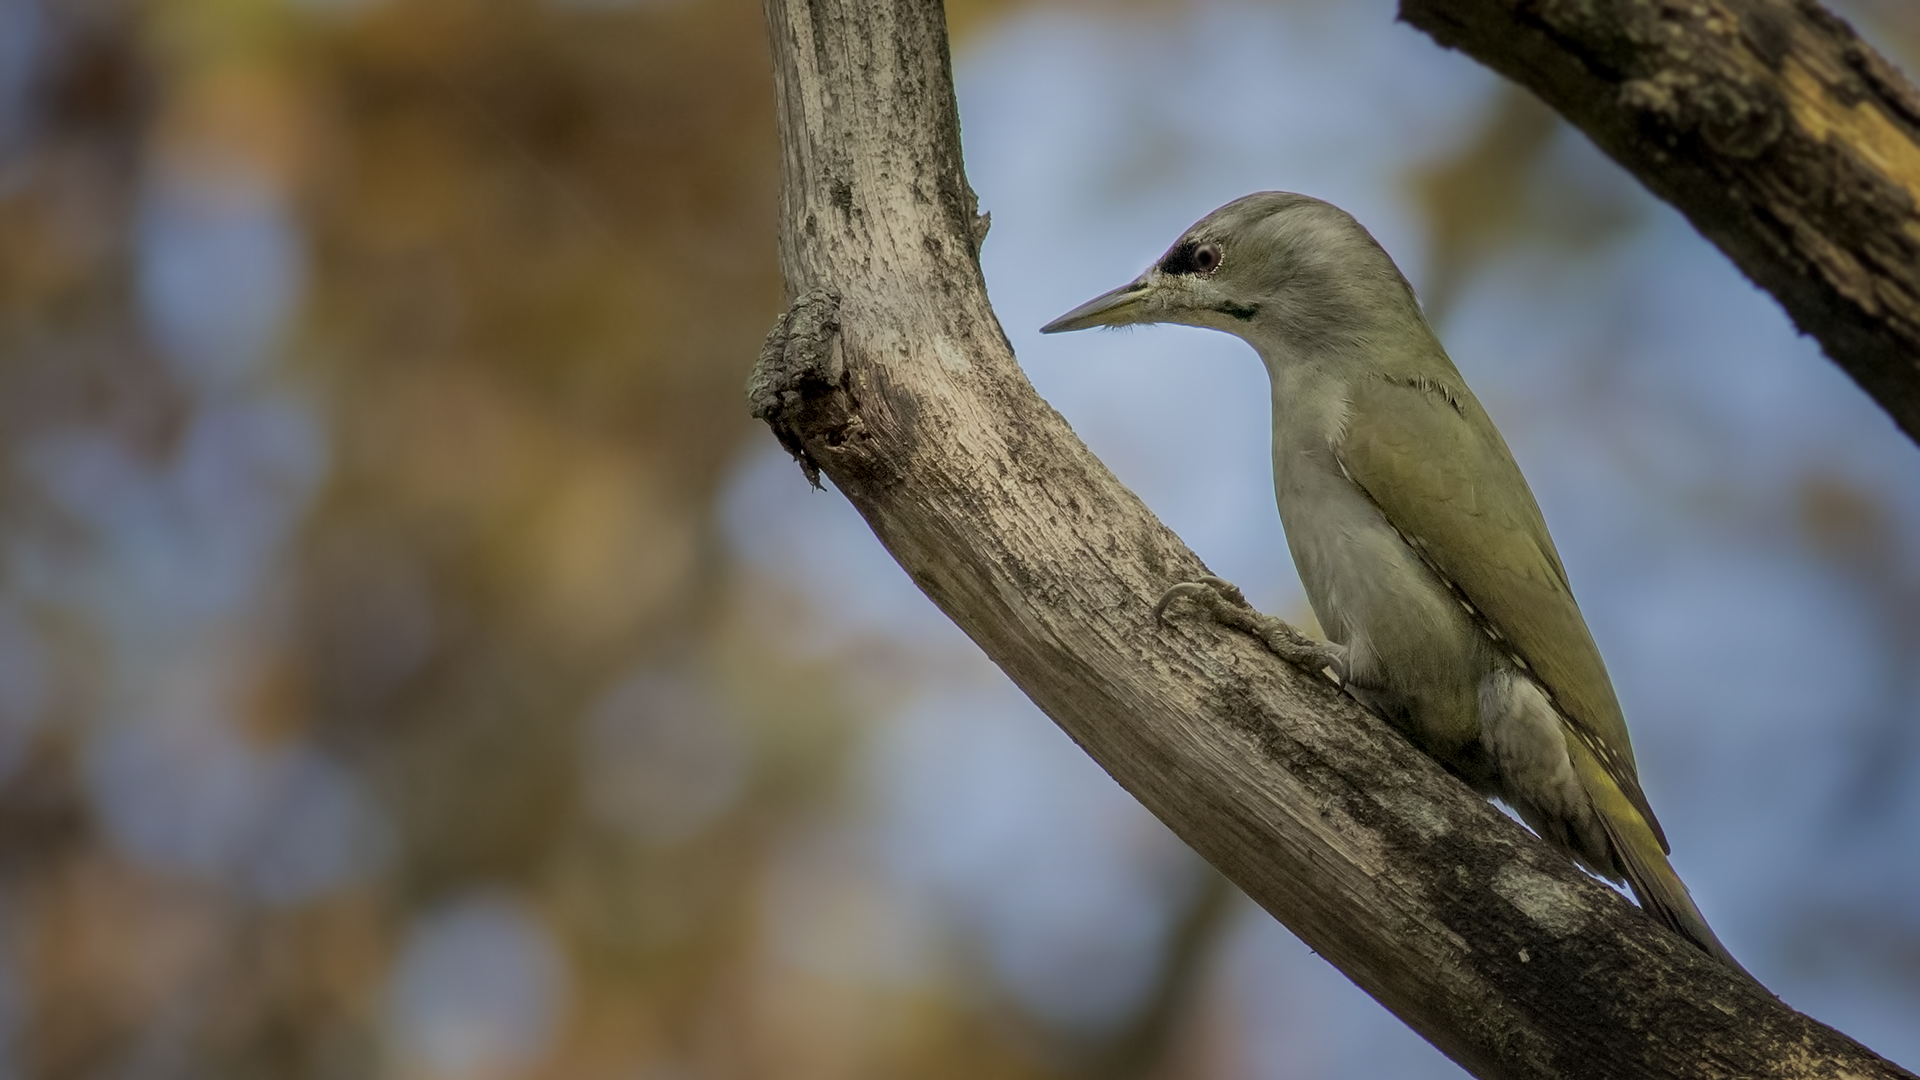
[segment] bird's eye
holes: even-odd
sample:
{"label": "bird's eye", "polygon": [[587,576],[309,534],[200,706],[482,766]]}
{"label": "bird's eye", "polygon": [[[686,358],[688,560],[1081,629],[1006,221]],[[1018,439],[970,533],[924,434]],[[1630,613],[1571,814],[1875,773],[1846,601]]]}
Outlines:
{"label": "bird's eye", "polygon": [[1208,243],[1199,246],[1193,253],[1193,264],[1196,272],[1200,274],[1209,274],[1220,264],[1221,253],[1217,244]]}

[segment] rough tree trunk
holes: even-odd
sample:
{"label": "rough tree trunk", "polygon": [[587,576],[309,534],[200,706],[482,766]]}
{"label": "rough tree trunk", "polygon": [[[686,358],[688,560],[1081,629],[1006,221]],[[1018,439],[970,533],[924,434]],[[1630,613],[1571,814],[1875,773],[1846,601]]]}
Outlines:
{"label": "rough tree trunk", "polygon": [[1323,680],[1278,662],[1250,640],[1201,622],[1158,627],[1149,609],[1166,586],[1202,573],[1202,563],[1096,460],[1023,378],[988,304],[978,265],[975,202],[964,180],[942,14],[938,0],[767,0],[784,152],[781,257],[794,305],[770,337],[749,389],[754,407],[810,473],[830,476],[918,585],[1053,719],[1140,801],[1257,902],[1457,1062],[1482,1077],[1890,1077],[1911,1075],[1779,1003],[1661,927],[1519,828]]}
{"label": "rough tree trunk", "polygon": [[1839,20],[1809,0],[1609,0],[1401,0],[1401,18],[1532,90],[1653,191],[1680,210],[1757,284],[1775,295],[1800,328],[1879,402],[1909,436],[1920,442],[1920,92]]}

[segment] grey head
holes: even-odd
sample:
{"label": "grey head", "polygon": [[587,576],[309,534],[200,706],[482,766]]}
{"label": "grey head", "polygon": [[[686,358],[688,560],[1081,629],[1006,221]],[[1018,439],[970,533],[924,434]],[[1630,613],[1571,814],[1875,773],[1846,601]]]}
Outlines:
{"label": "grey head", "polygon": [[1277,354],[1308,355],[1406,341],[1408,334],[1431,338],[1410,286],[1383,249],[1350,214],[1322,200],[1289,192],[1260,192],[1232,201],[1191,226],[1155,264],[1133,281],[1074,309],[1043,327],[1042,333],[1154,323],[1174,323],[1220,330],[1244,338],[1270,360]]}

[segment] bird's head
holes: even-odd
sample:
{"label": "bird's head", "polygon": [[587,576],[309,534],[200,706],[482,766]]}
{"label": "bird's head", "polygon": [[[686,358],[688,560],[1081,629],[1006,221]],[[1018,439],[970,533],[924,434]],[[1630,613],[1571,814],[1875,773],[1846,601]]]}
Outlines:
{"label": "bird's head", "polygon": [[1409,321],[1426,330],[1411,288],[1371,235],[1346,212],[1316,198],[1285,192],[1262,192],[1228,203],[1189,228],[1162,257],[1134,281],[1091,300],[1042,327],[1042,333],[1154,323],[1176,323],[1225,331],[1246,339],[1267,355],[1269,343],[1290,351],[1361,344],[1378,335],[1405,332]]}

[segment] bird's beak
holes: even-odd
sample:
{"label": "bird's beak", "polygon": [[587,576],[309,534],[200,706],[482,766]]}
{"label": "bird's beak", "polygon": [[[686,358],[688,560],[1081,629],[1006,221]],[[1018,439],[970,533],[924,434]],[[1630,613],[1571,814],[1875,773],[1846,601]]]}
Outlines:
{"label": "bird's beak", "polygon": [[1149,283],[1145,277],[1104,294],[1078,307],[1043,326],[1040,331],[1047,334],[1072,331],[1102,326],[1121,326],[1141,321],[1138,317],[1149,294]]}

